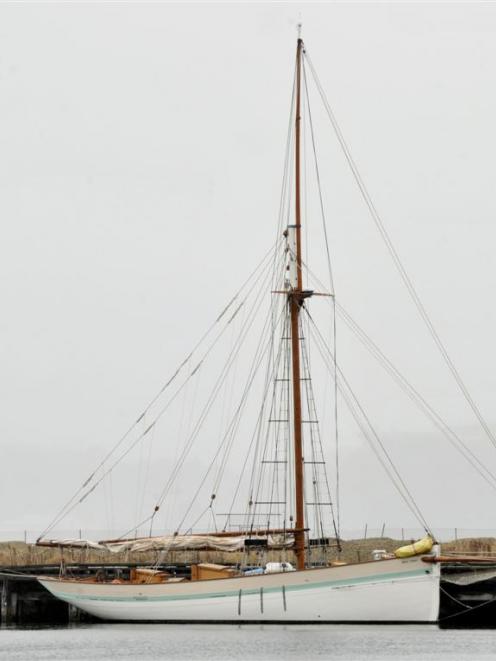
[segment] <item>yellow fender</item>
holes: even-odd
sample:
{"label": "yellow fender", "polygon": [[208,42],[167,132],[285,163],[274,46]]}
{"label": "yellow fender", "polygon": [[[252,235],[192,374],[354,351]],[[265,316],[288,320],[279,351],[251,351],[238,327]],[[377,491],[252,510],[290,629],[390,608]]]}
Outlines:
{"label": "yellow fender", "polygon": [[433,539],[429,536],[427,536],[411,544],[403,546],[395,550],[394,554],[396,558],[405,558],[410,557],[421,554],[430,552],[434,544]]}

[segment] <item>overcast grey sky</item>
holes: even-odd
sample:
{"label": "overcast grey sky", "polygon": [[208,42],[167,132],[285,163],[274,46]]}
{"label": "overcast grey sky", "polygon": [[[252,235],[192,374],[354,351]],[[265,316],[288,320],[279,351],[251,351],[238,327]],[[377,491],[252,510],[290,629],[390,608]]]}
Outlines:
{"label": "overcast grey sky", "polygon": [[[0,441],[1,445],[0,530],[40,529],[156,392],[274,240],[293,71],[296,25],[301,13],[305,42],[345,135],[381,216],[444,342],[492,428],[496,433],[495,284],[496,201],[494,197],[496,16],[495,3],[306,3],[257,4],[75,3],[0,3]],[[486,464],[496,471],[496,451],[482,434],[414,312],[362,203],[324,114],[316,115],[337,298],[397,363]],[[344,335],[341,358],[379,429],[391,443],[397,438],[396,455],[432,526],[496,527],[491,505],[494,494],[427,423],[419,419]],[[412,525],[361,442],[351,427],[343,447],[343,527]],[[95,521],[72,518],[71,525],[90,529]]]}

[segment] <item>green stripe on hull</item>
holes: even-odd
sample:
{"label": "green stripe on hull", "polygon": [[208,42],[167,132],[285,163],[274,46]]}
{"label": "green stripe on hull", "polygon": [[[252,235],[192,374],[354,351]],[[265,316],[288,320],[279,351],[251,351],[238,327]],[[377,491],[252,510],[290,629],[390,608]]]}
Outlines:
{"label": "green stripe on hull", "polygon": [[[117,596],[99,596],[75,594],[71,594],[55,591],[57,597],[67,600],[77,600],[120,602],[148,602],[209,599],[217,598],[234,597],[239,596],[239,589],[227,591],[188,595],[152,596],[121,597]],[[403,578],[412,578],[430,575],[432,570],[415,570],[407,572],[397,572],[374,576],[313,583],[307,583],[296,585],[285,585],[285,590],[289,592],[312,589],[335,588],[372,583],[380,583]],[[278,592],[282,589],[282,585],[273,587],[241,588],[243,596],[260,593],[260,588],[264,589],[264,594]]]}

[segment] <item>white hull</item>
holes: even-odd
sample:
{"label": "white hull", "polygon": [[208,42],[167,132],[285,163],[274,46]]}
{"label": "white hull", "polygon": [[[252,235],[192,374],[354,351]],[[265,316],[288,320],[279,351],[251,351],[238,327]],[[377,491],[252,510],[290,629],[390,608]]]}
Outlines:
{"label": "white hull", "polygon": [[40,577],[38,581],[55,596],[97,617],[107,620],[146,621],[260,622],[434,622],[438,620],[440,568],[438,564],[424,563],[419,556],[413,558],[384,560],[357,564],[292,572],[199,581],[140,585],[132,584],[88,583],[71,580]]}

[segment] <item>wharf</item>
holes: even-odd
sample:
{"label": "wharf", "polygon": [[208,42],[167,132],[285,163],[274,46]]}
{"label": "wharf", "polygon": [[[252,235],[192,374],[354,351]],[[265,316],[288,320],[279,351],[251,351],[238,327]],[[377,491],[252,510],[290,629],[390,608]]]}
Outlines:
{"label": "wharf", "polygon": [[[11,567],[0,567],[0,626],[39,624],[67,624],[73,622],[96,622],[95,618],[56,598],[43,587],[36,579],[36,575],[55,576],[60,575],[60,564],[19,566]],[[136,563],[121,563],[113,565],[95,563],[67,564],[65,568],[66,575],[82,578],[99,572],[103,579],[111,579],[119,577],[127,578],[131,569],[137,566]],[[189,567],[185,565],[160,565],[156,568],[180,575],[189,575]]]}
{"label": "wharf", "polygon": [[[95,618],[53,597],[36,579],[36,575],[46,575],[57,576],[60,572],[60,564],[46,564],[9,567],[0,567],[0,626],[9,626],[39,624],[60,625],[79,622],[96,622]],[[473,560],[469,562],[447,562],[442,564],[442,572],[440,602],[440,626],[444,628],[496,628],[496,563],[480,562]],[[72,563],[65,566],[66,575],[82,578],[96,572],[101,573],[103,579],[127,578],[131,569],[138,564],[122,562],[111,565],[99,563]],[[189,576],[190,568],[184,563],[158,565],[158,568],[179,575]]]}
{"label": "wharf", "polygon": [[442,628],[496,628],[496,562],[480,561],[479,563],[475,557],[467,562],[448,562],[442,563],[440,593],[440,612],[439,623]]}

